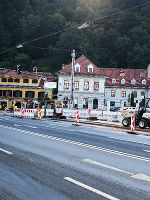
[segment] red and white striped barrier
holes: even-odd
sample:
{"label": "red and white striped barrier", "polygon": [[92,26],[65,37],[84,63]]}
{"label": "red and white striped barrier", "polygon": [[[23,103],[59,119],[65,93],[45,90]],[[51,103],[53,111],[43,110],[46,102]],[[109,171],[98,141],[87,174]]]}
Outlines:
{"label": "red and white striped barrier", "polygon": [[133,114],[131,117],[131,132],[134,132],[135,128],[135,116]]}
{"label": "red and white striped barrier", "polygon": [[7,107],[5,107],[4,115],[6,116],[7,114]]}
{"label": "red and white striped barrier", "polygon": [[22,106],[21,112],[21,116],[23,119],[24,115],[24,108]]}
{"label": "red and white striped barrier", "polygon": [[76,113],[76,124],[80,123],[79,122],[79,110],[77,110]]}

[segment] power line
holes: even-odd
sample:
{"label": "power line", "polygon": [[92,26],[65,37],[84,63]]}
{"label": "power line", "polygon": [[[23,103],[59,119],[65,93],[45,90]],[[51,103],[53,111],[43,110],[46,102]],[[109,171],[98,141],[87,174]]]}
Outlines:
{"label": "power line", "polygon": [[[85,23],[89,24],[99,20],[114,16],[123,13],[121,12],[126,12],[137,8],[143,6],[150,4],[150,0],[149,2],[137,5],[137,6],[132,7],[125,10],[122,10],[118,12],[114,13],[111,14],[103,17],[88,21]],[[38,40],[49,37],[50,36],[57,35],[55,34],[61,33],[74,28],[78,28],[80,26],[78,25],[74,25],[76,26],[69,27],[65,29],[49,34],[45,35],[46,36],[42,36],[38,38],[37,38],[21,43],[21,45],[24,45]],[[10,48],[2,52],[0,52],[0,55],[4,53],[8,52],[8,51],[13,49],[17,47],[16,46],[11,48]]]}

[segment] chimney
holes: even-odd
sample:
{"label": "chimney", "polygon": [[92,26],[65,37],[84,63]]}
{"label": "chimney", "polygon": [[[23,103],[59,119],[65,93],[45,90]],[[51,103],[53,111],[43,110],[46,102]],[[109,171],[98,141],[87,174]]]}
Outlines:
{"label": "chimney", "polygon": [[149,80],[150,78],[150,63],[147,68],[147,76]]}

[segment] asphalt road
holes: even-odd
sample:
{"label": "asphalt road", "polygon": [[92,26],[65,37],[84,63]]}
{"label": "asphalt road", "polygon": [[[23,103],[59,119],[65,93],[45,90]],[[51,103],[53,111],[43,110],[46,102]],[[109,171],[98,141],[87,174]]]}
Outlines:
{"label": "asphalt road", "polygon": [[44,121],[24,119],[13,118],[9,116],[4,117],[1,112],[0,119],[0,200],[66,200],[71,199],[76,200],[80,200],[84,199],[89,200],[103,199],[118,200],[150,200],[150,137],[139,135],[131,135],[111,129],[97,127],[83,126],[75,126],[68,122],[50,121]]}

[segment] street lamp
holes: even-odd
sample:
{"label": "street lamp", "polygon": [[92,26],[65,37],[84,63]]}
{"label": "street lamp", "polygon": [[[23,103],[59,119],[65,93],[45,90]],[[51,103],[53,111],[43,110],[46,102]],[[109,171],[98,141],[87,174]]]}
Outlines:
{"label": "street lamp", "polygon": [[71,108],[73,108],[73,98],[74,84],[74,72],[75,58],[75,50],[73,50],[71,54],[72,58],[72,64],[71,77],[71,91],[70,104]]}

